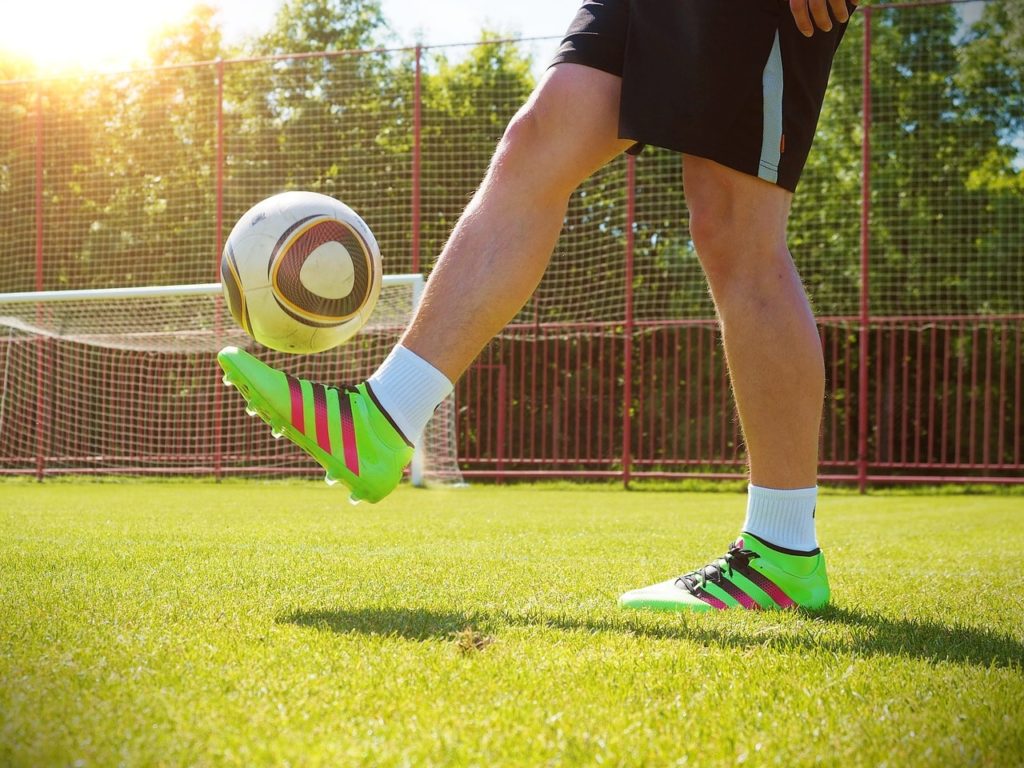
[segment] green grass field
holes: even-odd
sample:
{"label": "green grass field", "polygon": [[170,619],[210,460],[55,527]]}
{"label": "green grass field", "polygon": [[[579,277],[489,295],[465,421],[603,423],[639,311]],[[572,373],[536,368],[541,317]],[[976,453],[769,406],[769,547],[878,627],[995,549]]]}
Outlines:
{"label": "green grass field", "polygon": [[621,490],[609,487],[499,487],[422,491],[403,488],[381,505],[350,507],[342,491],[314,483],[0,483],[0,765],[683,765],[1004,766],[1024,763],[1024,579],[1024,495],[827,495],[819,506],[819,533],[830,560],[834,605],[821,614],[723,613],[690,617],[627,614],[615,606],[619,592],[685,571],[724,551],[742,521],[743,497],[737,494]]}

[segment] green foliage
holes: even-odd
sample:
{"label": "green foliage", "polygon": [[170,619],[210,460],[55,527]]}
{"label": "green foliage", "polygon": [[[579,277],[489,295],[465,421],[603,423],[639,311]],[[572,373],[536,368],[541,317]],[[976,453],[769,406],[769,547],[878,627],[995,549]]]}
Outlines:
{"label": "green foliage", "polygon": [[0,82],[17,80],[29,78],[34,74],[34,67],[31,61],[21,56],[4,51],[0,51]]}
{"label": "green foliage", "polygon": [[[872,14],[871,83],[870,247],[873,313],[882,315],[926,313],[995,313],[1019,311],[1024,278],[1019,267],[1020,223],[1024,218],[1024,201],[1014,190],[1020,186],[1020,74],[1006,48],[1014,32],[1000,3],[989,3],[982,21],[965,32],[956,5],[878,10]],[[852,25],[838,55],[814,147],[793,215],[794,253],[815,265],[805,273],[820,313],[845,315],[856,311],[860,227],[863,66],[863,23]]]}
{"label": "green foliage", "polygon": [[[38,102],[44,112],[45,288],[212,279],[223,231],[217,231],[219,153],[225,156],[223,214],[226,227],[259,197],[288,188],[306,188],[340,196],[370,220],[381,241],[390,272],[411,268],[415,60],[413,52],[377,49],[392,38],[378,0],[288,0],[269,29],[233,51],[225,48],[214,9],[202,4],[150,46],[151,62],[162,68],[121,76],[0,84],[0,212],[8,251],[29,266],[6,272],[4,289],[34,288],[35,116]],[[870,233],[872,306],[875,313],[1019,313],[1024,287],[1019,258],[1024,207],[1024,45],[1019,0],[986,3],[979,21],[965,29],[957,5],[873,10]],[[503,128],[534,87],[530,60],[517,45],[484,33],[485,42],[458,59],[430,51],[422,59],[421,265],[428,268],[480,180]],[[827,315],[856,315],[860,288],[860,230],[864,19],[855,18],[838,55],[816,140],[794,208],[791,246],[819,311]],[[616,161],[584,186],[572,202],[550,276],[522,317],[540,320],[622,320],[625,302],[588,295],[595,284],[618,298],[624,293],[625,161]],[[711,316],[710,306],[687,230],[676,154],[650,150],[637,163],[635,310],[637,319]],[[24,77],[24,62],[0,59],[0,77]],[[216,127],[219,89],[223,89],[224,142],[220,145]],[[275,59],[230,61],[238,53]]]}
{"label": "green foliage", "polygon": [[[0,229],[4,234],[5,245],[0,248],[0,253],[7,251],[21,256],[21,265],[10,264],[8,273],[0,283],[0,290],[35,290],[34,261],[36,233],[34,189],[36,178],[34,140],[39,125],[37,88],[30,82],[14,82],[0,90],[0,203]],[[17,68],[2,70],[15,75]],[[8,62],[0,62],[0,68],[5,67]],[[32,267],[28,265],[30,253]]]}
{"label": "green foliage", "polygon": [[523,55],[515,43],[498,42],[498,34],[483,31],[483,43],[472,48],[461,60],[453,63],[441,52],[430,53],[422,80],[422,213],[424,266],[429,265],[442,248],[457,218],[482,179],[491,155],[509,120],[526,99],[534,87],[529,58]]}
{"label": "green foliage", "polygon": [[191,8],[183,21],[163,30],[160,35],[151,42],[149,54],[151,62],[154,66],[162,66],[211,61],[223,55],[224,51],[222,36],[222,31],[216,21],[217,10],[213,6],[200,3]]}
{"label": "green foliage", "polygon": [[286,0],[280,8],[270,31],[258,37],[251,47],[254,54],[271,55],[333,51],[354,51],[372,48],[378,45],[385,23],[378,0]]}

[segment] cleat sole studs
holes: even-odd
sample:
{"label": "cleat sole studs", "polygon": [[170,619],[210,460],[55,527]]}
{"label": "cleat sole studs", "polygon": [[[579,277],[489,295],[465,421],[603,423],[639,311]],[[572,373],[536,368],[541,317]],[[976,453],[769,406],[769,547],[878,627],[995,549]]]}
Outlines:
{"label": "cleat sole studs", "polygon": [[329,474],[326,474],[324,478],[325,483],[329,486],[333,486],[338,484],[338,480]]}

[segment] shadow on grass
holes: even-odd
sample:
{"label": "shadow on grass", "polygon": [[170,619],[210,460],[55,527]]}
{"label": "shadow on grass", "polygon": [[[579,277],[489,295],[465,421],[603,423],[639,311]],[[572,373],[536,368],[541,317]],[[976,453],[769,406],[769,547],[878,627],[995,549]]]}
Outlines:
{"label": "shadow on grass", "polygon": [[401,638],[414,641],[448,640],[469,626],[495,635],[508,627],[540,627],[563,631],[599,633],[611,632],[637,636],[685,640],[711,646],[740,649],[761,648],[828,651],[859,656],[887,656],[913,658],[931,662],[949,662],[988,666],[1024,666],[1024,644],[1015,639],[986,629],[910,619],[902,620],[845,608],[829,607],[817,613],[798,613],[799,621],[773,621],[779,614],[762,614],[766,620],[760,627],[757,622],[723,622],[716,616],[677,617],[679,621],[648,623],[649,616],[624,613],[621,619],[585,618],[563,615],[443,612],[426,609],[371,608],[347,610],[294,611],[278,617],[277,622],[342,634],[353,633]]}
{"label": "shadow on grass", "polygon": [[872,613],[836,607],[829,607],[819,612],[796,614],[803,620],[792,623],[771,621],[772,614],[762,614],[767,620],[763,626],[757,626],[720,623],[717,618],[681,617],[678,626],[645,626],[636,619],[598,621],[553,618],[541,623],[564,629],[587,629],[593,631],[622,631],[644,636],[684,639],[705,645],[739,649],[762,648],[827,651],[858,656],[888,656],[918,659],[929,662],[951,662],[983,666],[1024,667],[1024,644],[1012,637],[982,628],[911,619],[895,619]]}
{"label": "shadow on grass", "polygon": [[415,641],[446,639],[469,626],[478,627],[486,621],[489,625],[493,624],[485,616],[433,611],[425,609],[363,609],[359,610],[317,611],[295,611],[277,618],[278,624],[290,624],[343,634],[354,633],[382,636],[392,636]]}

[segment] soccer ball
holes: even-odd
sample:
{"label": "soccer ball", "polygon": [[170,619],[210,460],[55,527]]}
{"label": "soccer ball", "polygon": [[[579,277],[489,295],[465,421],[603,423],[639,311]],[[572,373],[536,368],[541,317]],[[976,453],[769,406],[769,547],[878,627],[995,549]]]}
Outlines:
{"label": "soccer ball", "polygon": [[351,208],[331,197],[317,193],[296,191],[278,194],[261,201],[244,214],[229,234],[221,258],[221,279],[225,300],[236,322],[259,343],[274,350],[292,353],[315,353],[330,349],[348,340],[364,326],[379,297],[383,275],[380,249],[369,227]]}

